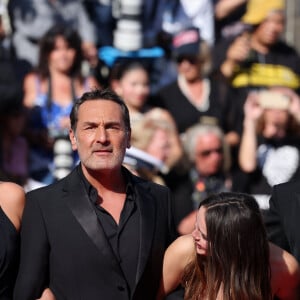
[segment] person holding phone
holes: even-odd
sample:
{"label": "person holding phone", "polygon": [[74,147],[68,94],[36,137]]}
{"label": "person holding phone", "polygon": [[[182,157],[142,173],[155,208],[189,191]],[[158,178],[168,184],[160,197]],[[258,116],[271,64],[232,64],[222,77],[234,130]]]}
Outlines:
{"label": "person holding phone", "polygon": [[245,119],[243,125],[243,129],[239,151],[239,164],[242,170],[248,175],[247,182],[246,191],[254,195],[263,209],[268,209],[271,188],[276,184],[290,181],[300,177],[300,145],[299,141],[300,125],[299,121],[300,107],[300,100],[297,94],[290,89],[278,87],[256,93],[250,93],[244,105]]}

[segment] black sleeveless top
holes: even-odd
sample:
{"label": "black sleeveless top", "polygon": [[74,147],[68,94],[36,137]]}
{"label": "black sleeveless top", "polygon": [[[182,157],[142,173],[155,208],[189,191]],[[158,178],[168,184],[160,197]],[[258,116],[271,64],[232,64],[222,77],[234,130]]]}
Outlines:
{"label": "black sleeveless top", "polygon": [[11,300],[13,293],[13,289],[17,273],[19,261],[19,235],[16,229],[12,223],[5,214],[0,206],[0,300]]}

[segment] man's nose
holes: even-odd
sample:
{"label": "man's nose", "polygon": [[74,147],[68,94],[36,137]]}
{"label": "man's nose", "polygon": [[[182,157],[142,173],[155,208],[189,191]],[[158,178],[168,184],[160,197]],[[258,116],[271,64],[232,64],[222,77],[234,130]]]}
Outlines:
{"label": "man's nose", "polygon": [[107,131],[104,126],[99,126],[96,131],[96,140],[102,143],[104,143],[108,140],[108,136]]}

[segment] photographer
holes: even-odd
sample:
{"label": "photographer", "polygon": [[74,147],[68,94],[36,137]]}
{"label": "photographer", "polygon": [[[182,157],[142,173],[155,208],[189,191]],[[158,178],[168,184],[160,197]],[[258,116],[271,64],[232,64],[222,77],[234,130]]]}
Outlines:
{"label": "photographer", "polygon": [[274,88],[256,93],[250,93],[245,103],[244,110],[245,116],[239,152],[239,164],[241,169],[249,175],[248,178],[247,192],[253,194],[259,203],[262,209],[268,209],[268,202],[272,187],[276,184],[287,182],[300,176],[300,145],[299,141],[300,125],[299,121],[300,109],[300,98],[292,90],[285,88]]}

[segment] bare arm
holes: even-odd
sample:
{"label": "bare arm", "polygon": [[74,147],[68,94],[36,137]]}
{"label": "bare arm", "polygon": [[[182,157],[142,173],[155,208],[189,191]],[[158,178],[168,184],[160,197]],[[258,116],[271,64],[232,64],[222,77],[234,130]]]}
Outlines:
{"label": "bare arm", "polygon": [[218,20],[220,20],[228,16],[232,12],[238,8],[238,7],[247,2],[247,0],[219,0],[215,5],[214,9],[215,13],[215,18]]}
{"label": "bare arm", "polygon": [[271,275],[272,280],[271,283],[273,292],[276,297],[281,300],[296,300],[300,298],[300,267],[296,259],[291,254],[275,245],[270,243],[270,261],[272,276]]}
{"label": "bare arm", "polygon": [[226,57],[222,64],[221,63],[220,70],[221,72],[225,78],[230,79],[234,74],[236,67],[238,67],[242,62],[246,60],[249,55],[249,53],[251,49],[250,41],[250,37],[249,33],[245,32],[244,33],[236,38],[228,48],[226,53]]}
{"label": "bare arm", "polygon": [[2,182],[0,185],[0,192],[2,199],[0,199],[0,205],[3,211],[13,224],[18,231],[20,229],[21,221],[22,216],[25,203],[25,195],[22,187],[14,183],[8,182]]}
{"label": "bare arm", "polygon": [[159,290],[156,300],[160,300],[173,291],[178,287],[181,281],[184,270],[187,265],[192,259],[195,253],[195,249],[193,239],[191,235],[186,235],[178,238],[169,246],[165,253],[163,265],[163,272]]}
{"label": "bare arm", "polygon": [[262,115],[263,111],[257,102],[257,94],[249,94],[244,106],[245,117],[244,120],[244,125],[239,152],[239,156],[238,158],[240,167],[243,171],[248,173],[254,171],[257,165],[256,157],[257,147],[256,124],[258,119]]}
{"label": "bare arm", "polygon": [[23,103],[25,107],[29,108],[33,107],[34,103],[34,101],[36,98],[36,86],[37,76],[35,73],[31,73],[25,76],[23,87],[24,91],[24,94]]}

